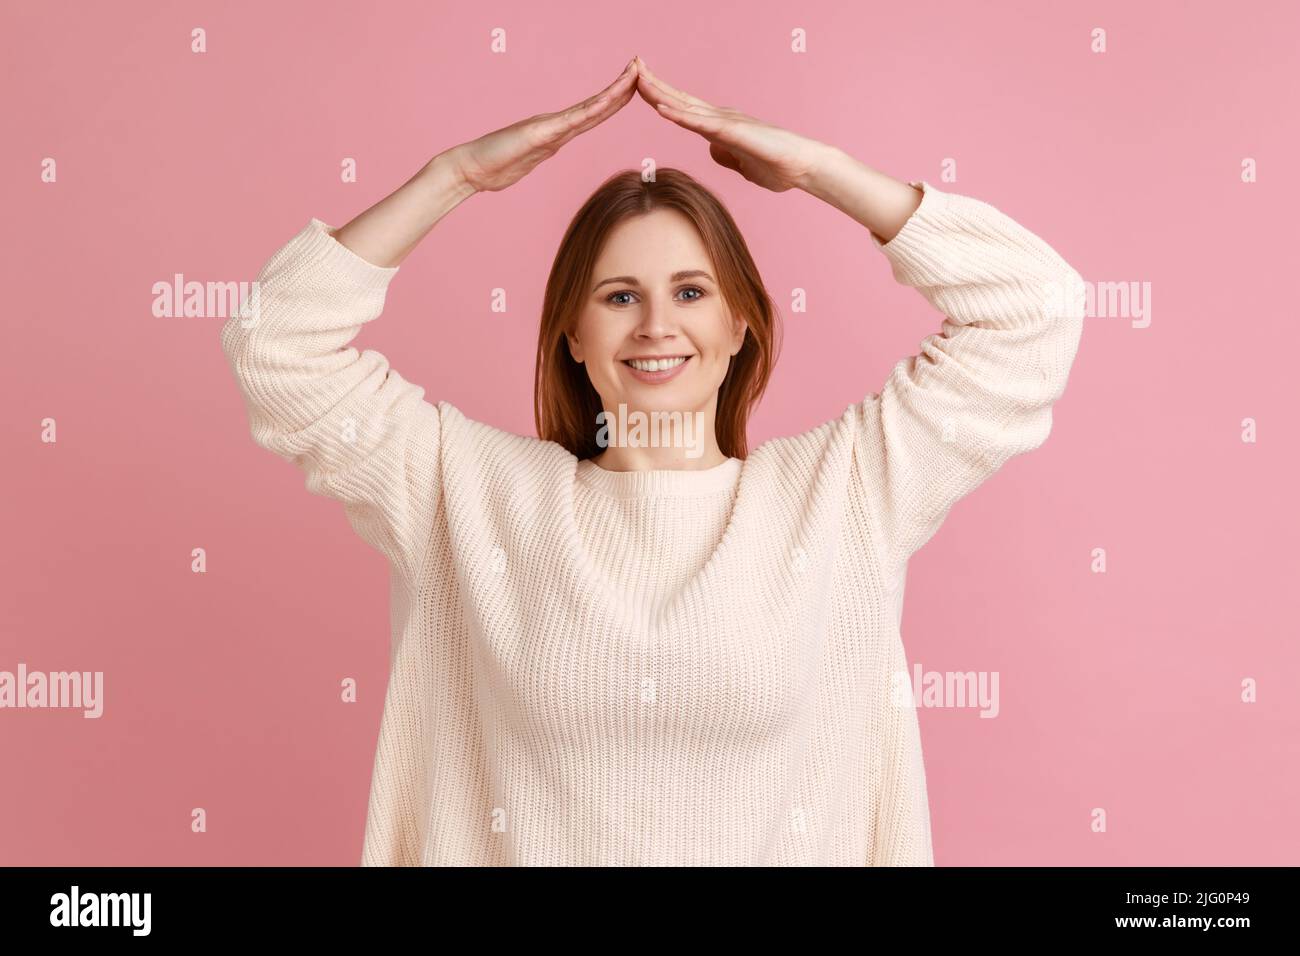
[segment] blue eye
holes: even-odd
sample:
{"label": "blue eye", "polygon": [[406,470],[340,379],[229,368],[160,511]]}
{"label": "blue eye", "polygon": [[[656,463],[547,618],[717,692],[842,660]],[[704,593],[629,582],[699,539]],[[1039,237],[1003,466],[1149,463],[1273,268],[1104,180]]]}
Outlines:
{"label": "blue eye", "polygon": [[[634,293],[625,290],[609,294],[606,298],[605,301],[611,304],[617,305],[630,304],[625,302],[615,302],[614,299],[619,296],[633,295]],[[706,295],[705,291],[697,287],[691,286],[683,288],[681,291],[693,291],[699,294],[685,301],[696,301]]]}

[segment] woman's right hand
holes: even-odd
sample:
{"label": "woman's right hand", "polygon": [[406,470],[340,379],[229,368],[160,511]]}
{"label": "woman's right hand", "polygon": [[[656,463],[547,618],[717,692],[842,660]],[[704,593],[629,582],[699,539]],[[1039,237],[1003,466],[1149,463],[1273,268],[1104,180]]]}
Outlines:
{"label": "woman's right hand", "polygon": [[538,114],[453,148],[449,153],[464,182],[477,191],[499,191],[517,182],[544,160],[553,155],[573,137],[594,127],[621,109],[636,92],[638,71],[634,58],[615,81],[599,93],[561,112]]}

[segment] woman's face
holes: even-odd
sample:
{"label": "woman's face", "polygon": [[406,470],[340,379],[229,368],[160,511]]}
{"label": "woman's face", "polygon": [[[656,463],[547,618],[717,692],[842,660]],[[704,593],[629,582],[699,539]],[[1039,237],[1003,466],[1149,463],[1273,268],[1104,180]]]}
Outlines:
{"label": "woman's face", "polygon": [[[616,413],[621,402],[628,411],[658,411],[705,412],[711,422],[717,392],[727,372],[729,359],[742,348],[745,322],[732,317],[723,299],[714,266],[692,221],[675,210],[660,209],[624,220],[611,230],[595,264],[584,304],[568,341],[572,357],[584,365],[606,411]],[[629,362],[634,359],[686,360],[658,371],[635,369]]]}

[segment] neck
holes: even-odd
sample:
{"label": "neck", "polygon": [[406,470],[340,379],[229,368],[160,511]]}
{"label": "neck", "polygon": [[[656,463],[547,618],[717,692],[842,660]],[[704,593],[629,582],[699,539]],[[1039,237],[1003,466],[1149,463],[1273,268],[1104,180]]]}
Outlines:
{"label": "neck", "polygon": [[689,471],[713,468],[729,460],[718,444],[715,431],[716,393],[706,407],[693,411],[671,413],[627,409],[626,404],[620,404],[617,411],[604,411],[602,430],[599,434],[604,450],[589,460],[607,471],[622,472],[661,470]]}

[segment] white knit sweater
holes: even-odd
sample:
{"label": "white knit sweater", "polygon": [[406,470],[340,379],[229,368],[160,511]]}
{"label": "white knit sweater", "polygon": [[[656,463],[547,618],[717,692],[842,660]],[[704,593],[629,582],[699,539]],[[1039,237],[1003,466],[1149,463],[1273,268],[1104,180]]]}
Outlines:
{"label": "white knit sweater", "polygon": [[392,574],[391,670],[372,777],[362,865],[751,865],[933,865],[926,783],[915,708],[897,702],[893,676],[908,669],[899,629],[907,559],[932,536],[954,504],[1015,455],[1044,442],[1082,332],[1082,279],[1046,242],[987,203],[916,181],[924,198],[898,235],[880,248],[899,282],[914,288],[944,316],[940,329],[894,366],[882,388],[807,433],[766,441],[749,455],[703,471],[609,472],[550,443],[471,420],[445,400],[432,405],[377,352],[349,346],[364,324],[380,316],[395,269],[374,266],[343,246],[317,218],[272,256],[259,275],[261,311],[250,329],[238,315],[223,325],[222,344],[246,401],[255,442],[301,467],[310,491],[340,500],[356,533],[389,558]]}

